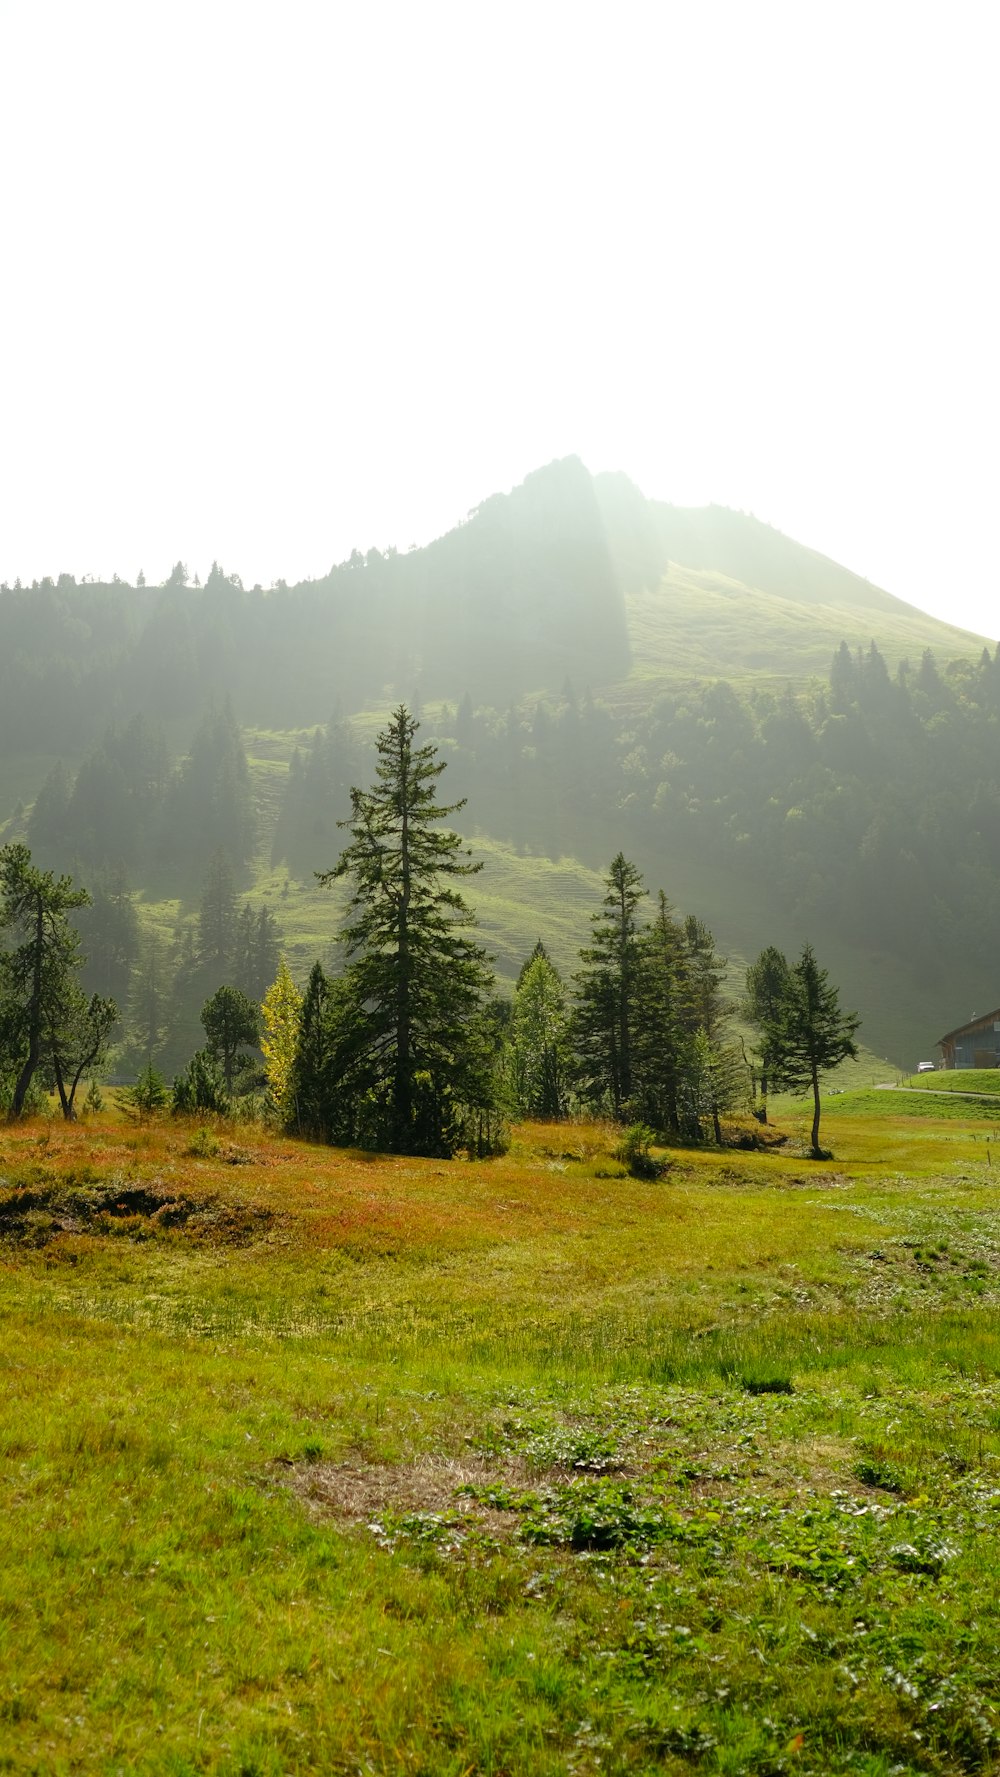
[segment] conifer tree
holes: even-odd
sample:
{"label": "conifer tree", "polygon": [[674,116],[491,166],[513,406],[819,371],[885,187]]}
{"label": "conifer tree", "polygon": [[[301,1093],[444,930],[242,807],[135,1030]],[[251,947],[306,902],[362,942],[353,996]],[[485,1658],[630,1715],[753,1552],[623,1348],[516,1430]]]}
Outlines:
{"label": "conifer tree", "polygon": [[788,964],[785,956],[772,945],[762,951],[746,971],[746,989],[742,1009],[745,1017],[758,1033],[761,1039],[757,1055],[761,1101],[760,1120],[766,1125],[770,1067],[766,1038],[766,1030],[778,1018],[783,997],[787,990],[788,978]]}
{"label": "conifer tree", "polygon": [[841,1012],[838,991],[830,982],[827,971],[819,967],[810,944],[806,944],[797,963],[788,971],[785,988],[773,1013],[764,1026],[764,1036],[772,1082],[792,1091],[809,1085],[813,1095],[811,1146],[814,1157],[822,1157],[819,1145],[820,1110],[819,1075],[858,1052],[853,1039],[861,1021],[856,1014]]}
{"label": "conifer tree", "polygon": [[317,1139],[328,1139],[330,1134],[328,1118],[329,1106],[327,1082],[332,1041],[330,1026],[333,983],[329,981],[320,963],[316,961],[311,970],[299,1015],[297,1039],[290,1080],[291,1117],[297,1133]]}
{"label": "conifer tree", "polygon": [[453,1109],[467,1098],[479,1103],[487,1087],[480,1064],[480,1045],[468,1041],[491,978],[485,953],[466,933],[474,918],[454,884],[479,869],[455,832],[437,826],[464,806],[437,803],[437,782],[445,767],[432,745],[414,745],[418,722],[402,705],[377,740],[376,782],[370,790],[351,789],[350,841],[334,869],[318,874],[321,883],[347,877],[352,885],[349,915],[342,937],[350,961],[344,980],[351,1010],[348,1028],[338,1032],[336,1069],[342,1093],[384,1145],[399,1152],[449,1153],[456,1140]]}
{"label": "conifer tree", "polygon": [[684,1016],[688,1001],[683,926],[674,916],[666,895],[660,890],[654,920],[640,935],[636,996],[638,1012],[634,1050],[635,1093],[639,1114],[644,1122],[660,1130],[678,1132],[681,1124],[678,1091],[680,1050],[684,1032]]}
{"label": "conifer tree", "polygon": [[510,1081],[515,1103],[522,1114],[534,1117],[558,1118],[565,1115],[568,1089],[569,1061],[568,1021],[562,982],[540,941],[519,974],[511,1011],[508,1039]]}
{"label": "conifer tree", "polygon": [[17,842],[0,847],[0,926],[13,940],[13,948],[0,952],[0,1045],[6,1073],[12,1082],[9,1114],[13,1120],[22,1115],[29,1090],[43,1057],[52,1058],[47,1043],[74,986],[82,961],[78,936],[68,917],[90,901],[86,891],[74,887],[71,878],[35,868],[27,845]]}
{"label": "conifer tree", "polygon": [[220,847],[212,858],[202,891],[199,912],[199,931],[198,946],[200,962],[218,972],[226,973],[233,964],[237,931],[237,910],[232,868],[227,854]]}
{"label": "conifer tree", "polygon": [[260,1034],[260,1014],[257,1005],[237,988],[222,985],[206,1002],[202,1009],[201,1020],[206,1033],[208,1053],[222,1067],[227,1099],[232,1097],[238,1064],[246,1062],[247,1056],[240,1052],[257,1047]]}
{"label": "conifer tree", "polygon": [[591,944],[580,952],[585,967],[577,975],[577,1002],[573,1030],[581,1093],[593,1102],[608,1100],[615,1119],[620,1119],[633,1092],[633,1058],[636,990],[640,959],[638,907],[645,893],[640,872],[620,852],[610,864],[602,907],[592,917],[593,935]]}

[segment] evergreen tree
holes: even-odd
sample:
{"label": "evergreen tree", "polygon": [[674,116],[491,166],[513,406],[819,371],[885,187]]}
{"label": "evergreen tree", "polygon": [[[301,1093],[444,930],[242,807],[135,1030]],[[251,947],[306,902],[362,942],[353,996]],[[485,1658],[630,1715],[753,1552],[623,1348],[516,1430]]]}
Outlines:
{"label": "evergreen tree", "polygon": [[274,915],[266,905],[262,905],[257,912],[253,938],[250,983],[246,990],[250,997],[260,1002],[278,970],[280,959],[280,946],[278,925]]}
{"label": "evergreen tree", "polygon": [[785,988],[773,1013],[763,1028],[770,1075],[775,1086],[794,1091],[810,1085],[813,1095],[812,1154],[821,1157],[819,1145],[820,1109],[819,1080],[821,1073],[858,1054],[854,1036],[861,1022],[857,1015],[840,1011],[838,990],[829,982],[828,973],[818,965],[811,944],[806,944],[798,961],[787,973]]}
{"label": "evergreen tree", "polygon": [[28,838],[33,853],[41,861],[66,860],[70,855],[67,840],[67,816],[71,794],[71,783],[64,766],[60,760],[49,772],[36,797],[28,823]]}
{"label": "evergreen tree", "polygon": [[232,1099],[237,1066],[248,1059],[242,1051],[256,1048],[260,1035],[260,1014],[257,1005],[235,987],[223,985],[219,988],[203,1006],[201,1019],[208,1041],[207,1046],[209,1054],[222,1068],[227,1098]]}
{"label": "evergreen tree", "polygon": [[540,941],[520,973],[511,1010],[507,1043],[510,1081],[515,1103],[522,1115],[555,1119],[566,1114],[570,1056],[568,1025],[563,986]]}
{"label": "evergreen tree", "polygon": [[14,948],[0,953],[0,1039],[4,1052],[5,1071],[12,1082],[9,1113],[12,1120],[21,1116],[36,1072],[46,1057],[49,1039],[70,996],[82,962],[79,938],[70,921],[71,914],[88,903],[86,891],[75,888],[70,878],[34,868],[28,846],[18,842],[0,848],[0,929],[5,928],[14,940]]}
{"label": "evergreen tree", "polygon": [[234,963],[237,937],[237,907],[232,869],[227,854],[219,848],[213,856],[203,888],[200,902],[198,951],[201,964],[219,974],[229,973]]}
{"label": "evergreen tree", "polygon": [[131,978],[128,1012],[129,1049],[145,1057],[148,1066],[159,1053],[166,1039],[172,984],[165,943],[156,932],[147,931],[141,939],[137,963]]}
{"label": "evergreen tree", "polygon": [[134,899],[127,887],[124,877],[120,875],[115,880],[90,882],[90,905],[80,909],[76,922],[87,955],[82,974],[82,984],[91,991],[124,1005],[128,997],[132,967],[139,945],[139,922]]}
{"label": "evergreen tree", "polygon": [[643,1121],[662,1131],[681,1132],[681,1109],[678,1096],[680,1050],[684,1035],[684,1015],[689,1002],[684,931],[661,889],[653,922],[640,934],[635,996],[638,1010],[634,1048],[634,1095],[638,1112]]}
{"label": "evergreen tree", "polygon": [[299,1017],[296,1047],[291,1071],[290,1090],[293,1123],[297,1133],[317,1139],[330,1139],[328,1076],[332,1045],[331,1020],[334,985],[326,975],[320,963],[316,962],[311,970]]}
{"label": "evergreen tree", "polygon": [[636,989],[639,973],[640,951],[638,909],[645,892],[639,871],[620,853],[614,858],[606,879],[607,890],[601,909],[592,916],[593,934],[591,945],[580,951],[585,967],[577,976],[577,1002],[573,1026],[579,1083],[583,1095],[593,1103],[608,1101],[615,1119],[621,1119],[633,1092],[633,1057]]}
{"label": "evergreen tree", "polygon": [[344,876],[352,882],[350,914],[342,937],[350,960],[345,980],[353,1007],[348,1025],[338,1038],[340,1090],[390,1149],[403,1152],[450,1153],[455,1145],[454,1112],[465,1101],[479,1102],[487,1086],[468,1034],[491,980],[485,953],[466,933],[474,918],[454,883],[478,870],[456,833],[437,827],[463,805],[438,805],[436,784],[445,767],[432,745],[414,746],[417,720],[401,705],[377,740],[376,784],[369,790],[351,789],[350,842],[334,869],[317,875],[324,884]]}
{"label": "evergreen tree", "polygon": [[678,1098],[681,1132],[697,1142],[704,1138],[704,1122],[710,1121],[715,1142],[722,1145],[721,1114],[746,1108],[748,1097],[748,1069],[738,1044],[713,1041],[702,1026],[681,1037],[678,1054]]}
{"label": "evergreen tree", "polygon": [[766,1125],[770,1067],[765,1033],[778,1017],[788,984],[788,964],[784,955],[773,946],[768,946],[747,969],[745,996],[741,1008],[746,1019],[759,1034],[761,1041],[757,1056],[761,1101],[760,1120]]}
{"label": "evergreen tree", "polygon": [[[720,1078],[720,1067],[717,1060],[722,1050],[723,1023],[728,1009],[722,990],[726,962],[716,954],[713,934],[698,916],[689,913],[684,922],[684,975],[686,996],[685,1021],[689,1034],[704,1033],[712,1060],[709,1079]],[[710,1099],[714,1138],[718,1145],[722,1140],[720,1111],[729,1107],[724,1094],[712,1091]]]}

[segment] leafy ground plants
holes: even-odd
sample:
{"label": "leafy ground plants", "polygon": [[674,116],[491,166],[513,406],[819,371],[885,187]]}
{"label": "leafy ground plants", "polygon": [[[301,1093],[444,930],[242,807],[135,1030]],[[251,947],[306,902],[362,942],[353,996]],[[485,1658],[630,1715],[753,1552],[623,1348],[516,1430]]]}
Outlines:
{"label": "leafy ground plants", "polygon": [[0,1768],[15,1772],[268,1773],[828,1773],[988,1772],[1000,1765],[1000,1333],[1000,1243],[981,1127],[898,1117],[887,1125],[838,1111],[836,1163],[806,1163],[792,1153],[673,1152],[668,1183],[623,1177],[598,1126],[522,1126],[508,1157],[486,1164],[351,1155],[180,1120],[119,1123],[100,1113],[82,1129],[30,1120],[0,1136],[0,1446],[6,1507],[0,1527]]}

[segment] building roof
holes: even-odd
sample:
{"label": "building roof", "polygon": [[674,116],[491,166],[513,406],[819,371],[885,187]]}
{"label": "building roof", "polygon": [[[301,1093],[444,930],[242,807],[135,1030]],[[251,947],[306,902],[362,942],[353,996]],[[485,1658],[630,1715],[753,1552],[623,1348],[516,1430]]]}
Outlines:
{"label": "building roof", "polygon": [[963,1034],[1000,1021],[1000,1008],[973,1018],[943,1036],[938,1042],[937,1046],[941,1047],[946,1043]]}

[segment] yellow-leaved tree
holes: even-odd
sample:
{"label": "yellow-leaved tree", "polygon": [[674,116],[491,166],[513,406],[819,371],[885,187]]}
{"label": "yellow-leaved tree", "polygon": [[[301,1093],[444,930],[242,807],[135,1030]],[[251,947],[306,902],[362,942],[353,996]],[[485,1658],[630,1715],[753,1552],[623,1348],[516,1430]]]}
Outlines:
{"label": "yellow-leaved tree", "polygon": [[265,995],[262,1004],[264,1033],[261,1044],[269,1093],[280,1123],[285,1126],[293,1115],[292,1074],[299,1034],[302,997],[293,980],[285,959],[282,954],[275,980]]}

